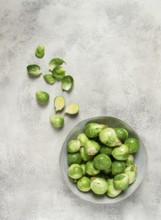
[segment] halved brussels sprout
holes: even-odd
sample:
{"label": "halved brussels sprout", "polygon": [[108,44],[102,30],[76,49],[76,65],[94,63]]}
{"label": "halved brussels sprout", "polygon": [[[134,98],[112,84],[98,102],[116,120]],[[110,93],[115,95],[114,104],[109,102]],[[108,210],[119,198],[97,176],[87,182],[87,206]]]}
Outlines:
{"label": "halved brussels sprout", "polygon": [[52,74],[52,75],[55,79],[60,80],[62,80],[64,78],[65,74],[65,69],[64,71],[63,67],[59,66],[57,66],[53,69]]}
{"label": "halved brussels sprout", "polygon": [[28,75],[31,77],[35,77],[34,78],[38,77],[42,74],[42,70],[41,69],[38,65],[34,64],[30,64],[32,65],[28,65],[27,68]]}
{"label": "halved brussels sprout", "polygon": [[86,154],[85,151],[84,147],[81,147],[80,149],[80,153],[82,157],[83,161],[87,162],[85,161],[91,161],[93,158],[94,157]]}
{"label": "halved brussels sprout", "polygon": [[113,179],[108,179],[107,184],[108,182],[108,186],[107,195],[112,198],[116,197],[123,191],[115,189],[113,183]]}
{"label": "halved brussels sprout", "polygon": [[136,153],[138,150],[140,146],[140,143],[138,139],[134,138],[128,138],[125,142],[125,143],[128,147],[129,149],[129,153]]}
{"label": "halved brussels sprout", "polygon": [[108,188],[108,186],[107,182],[104,178],[98,177],[93,177],[92,179],[91,177],[91,182],[90,187],[91,185],[91,189],[95,194],[99,195],[102,195],[106,193]]}
{"label": "halved brussels sprout", "polygon": [[94,167],[99,170],[106,170],[110,168],[112,163],[110,157],[104,154],[100,154],[98,155],[94,158],[93,163]]}
{"label": "halved brussels sprout", "polygon": [[98,170],[94,167],[93,162],[94,161],[88,161],[86,164],[86,173],[91,176],[94,176],[100,173],[100,170]]}
{"label": "halved brussels sprout", "polygon": [[125,162],[121,161],[114,161],[112,164],[112,174],[115,175],[123,173],[126,167],[126,166]]}
{"label": "halved brussels sprout", "polygon": [[134,156],[131,154],[130,154],[127,159],[126,162],[126,166],[129,166],[133,164],[134,162]]}
{"label": "halved brussels sprout", "polygon": [[64,123],[64,119],[63,116],[59,115],[52,115],[50,118],[51,123],[55,128],[59,128],[63,127]]}
{"label": "halved brussels sprout", "polygon": [[90,191],[90,182],[91,182],[90,178],[89,178],[85,176],[81,177],[77,182],[77,186],[79,190],[83,192],[87,192]]}
{"label": "halved brussels sprout", "polygon": [[69,153],[73,153],[78,152],[81,146],[81,145],[79,140],[71,140],[68,142],[67,149]]}
{"label": "halved brussels sprout", "polygon": [[38,58],[42,58],[43,57],[45,53],[45,49],[44,45],[40,45],[36,48],[35,53],[35,54]]}
{"label": "halved brussels sprout", "polygon": [[80,165],[83,171],[83,175],[87,174],[86,173],[86,165],[84,164],[82,164]]}
{"label": "halved brussels sprout", "polygon": [[129,184],[129,178],[128,174],[124,173],[120,174],[119,174],[114,177],[113,182],[115,189],[120,190],[124,190],[128,188]]}
{"label": "halved brussels sprout", "polygon": [[68,161],[68,163],[69,165],[74,164],[81,164],[82,160],[81,154],[79,153],[68,153],[67,157]]}
{"label": "halved brussels sprout", "polygon": [[55,81],[54,77],[50,74],[45,74],[43,77],[48,84],[52,85],[56,82]]}
{"label": "halved brussels sprout", "polygon": [[54,100],[54,107],[56,112],[63,110],[65,106],[65,100],[63,96],[56,96]]}
{"label": "halved brussels sprout", "polygon": [[69,75],[68,75],[64,76],[64,78],[62,79],[61,86],[62,90],[69,91],[73,88],[74,82],[73,77]]}
{"label": "halved brussels sprout", "polygon": [[99,134],[99,138],[102,143],[106,145],[111,147],[120,146],[121,144],[121,142],[118,138],[114,129],[112,128],[106,128],[102,130]]}
{"label": "halved brussels sprout", "polygon": [[106,146],[101,146],[100,153],[105,154],[109,156],[111,155],[113,148]]}
{"label": "halved brussels sprout", "polygon": [[79,140],[81,144],[81,146],[84,146],[86,141],[88,141],[89,140],[85,134],[83,133],[82,133],[78,135],[77,140]]}
{"label": "halved brussels sprout", "polygon": [[128,137],[128,131],[126,129],[122,128],[118,127],[120,128],[116,128],[114,129],[116,133],[116,134],[120,141],[121,140],[123,143]]}
{"label": "halved brussels sprout", "polygon": [[100,146],[97,142],[92,140],[89,140],[85,142],[85,147],[84,145],[85,152],[86,154],[92,156],[96,154],[100,151]]}
{"label": "halved brussels sprout", "polygon": [[62,65],[64,62],[65,64],[65,61],[59,58],[55,58],[51,60],[50,59],[49,66],[49,70],[52,71],[53,71],[54,67]]}
{"label": "halved brussels sprout", "polygon": [[73,115],[77,114],[79,111],[79,105],[75,103],[71,103],[66,109],[65,112],[66,114]]}
{"label": "halved brussels sprout", "polygon": [[86,134],[88,138],[93,138],[98,137],[101,130],[106,127],[104,124],[92,123],[88,123],[85,127],[85,134]]}
{"label": "halved brussels sprout", "polygon": [[74,164],[70,165],[70,167],[68,169],[68,176],[72,178],[73,179],[78,179],[82,177],[83,173],[83,171],[80,165],[76,164]]}
{"label": "halved brussels sprout", "polygon": [[115,147],[113,151],[112,152],[112,156],[117,160],[121,160],[122,161],[127,160],[127,159],[129,155],[129,150],[127,146],[128,145],[123,145],[125,144],[121,145],[120,147]]}
{"label": "halved brussels sprout", "polygon": [[41,105],[46,105],[48,103],[49,99],[49,94],[47,92],[43,91],[38,91],[34,94],[36,94],[36,98],[38,103]]}

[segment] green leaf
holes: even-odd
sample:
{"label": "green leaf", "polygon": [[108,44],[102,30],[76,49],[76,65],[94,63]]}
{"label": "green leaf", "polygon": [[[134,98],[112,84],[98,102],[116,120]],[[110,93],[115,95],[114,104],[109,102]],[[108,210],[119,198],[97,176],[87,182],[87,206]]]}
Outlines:
{"label": "green leaf", "polygon": [[43,77],[47,83],[51,85],[55,83],[55,81],[54,77],[50,74],[45,74]]}
{"label": "green leaf", "polygon": [[73,88],[74,81],[72,76],[68,75],[66,76],[62,79],[62,81],[61,86],[62,90],[69,91]]}
{"label": "green leaf", "polygon": [[37,58],[42,58],[44,56],[45,52],[45,47],[42,45],[40,45],[36,48],[35,52],[35,56],[39,57]]}
{"label": "green leaf", "polygon": [[39,77],[42,73],[42,71],[39,66],[35,64],[30,64],[32,65],[28,65],[27,68],[28,75],[32,77]]}
{"label": "green leaf", "polygon": [[53,69],[57,66],[59,66],[63,64],[64,62],[66,65],[65,61],[59,58],[52,58],[54,59],[50,60],[49,65],[49,71],[53,71]]}

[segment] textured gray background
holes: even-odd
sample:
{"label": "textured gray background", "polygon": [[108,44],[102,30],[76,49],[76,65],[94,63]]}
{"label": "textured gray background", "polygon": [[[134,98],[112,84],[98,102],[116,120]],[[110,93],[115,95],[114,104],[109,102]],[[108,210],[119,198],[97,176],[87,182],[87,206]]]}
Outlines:
{"label": "textured gray background", "polygon": [[[90,219],[131,220],[137,219],[142,220],[161,219],[161,148],[160,144],[161,126],[161,13],[161,0],[155,0],[116,0],[52,0],[36,0],[32,1],[26,0],[0,0],[0,129],[0,220],[63,220],[67,219],[74,220]],[[58,159],[62,144],[69,130],[80,121],[86,118],[99,115],[109,115],[116,116],[126,121],[138,131],[142,138],[147,149],[149,158],[148,171],[145,181],[133,196],[118,204],[105,206],[92,205],[77,198],[69,191],[64,182],[59,167]],[[63,57],[67,63],[66,70],[75,77],[75,88],[70,95],[63,93],[67,102],[74,101],[80,103],[80,115],[74,119],[65,116],[65,127],[59,132],[54,130],[49,123],[49,117],[53,112],[53,98],[57,95],[61,95],[60,83],[50,86],[46,84],[42,78],[34,80],[29,79],[26,73],[26,65],[36,63],[42,66],[44,73],[47,73],[47,62],[54,57]],[[34,92],[41,89],[48,91],[51,96],[50,102],[47,107],[41,108],[36,104]],[[46,54],[44,59],[37,59],[34,55],[35,47],[39,44],[46,44]]]}

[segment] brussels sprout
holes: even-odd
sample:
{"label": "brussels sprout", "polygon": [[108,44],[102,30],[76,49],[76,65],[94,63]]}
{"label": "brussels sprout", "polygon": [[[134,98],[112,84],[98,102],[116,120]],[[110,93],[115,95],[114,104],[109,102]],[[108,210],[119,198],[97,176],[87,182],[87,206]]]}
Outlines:
{"label": "brussels sprout", "polygon": [[64,71],[63,67],[59,66],[57,66],[53,69],[52,74],[52,76],[57,80],[62,80],[64,78],[65,74],[65,69]]}
{"label": "brussels sprout", "polygon": [[48,84],[52,85],[56,82],[55,81],[54,77],[50,74],[45,74],[43,77]]}
{"label": "brussels sprout", "polygon": [[85,147],[84,145],[85,152],[86,154],[92,156],[96,154],[100,151],[100,146],[97,142],[92,140],[89,140],[85,142]]}
{"label": "brussels sprout", "polygon": [[78,135],[77,140],[79,140],[81,144],[81,146],[84,146],[86,141],[88,141],[89,140],[85,134],[83,133],[82,133]]}
{"label": "brussels sprout", "polygon": [[113,149],[110,147],[105,146],[101,146],[100,153],[105,154],[109,156],[111,155]]}
{"label": "brussels sprout", "polygon": [[35,54],[38,58],[42,58],[43,57],[45,53],[45,49],[44,45],[40,45],[36,48],[35,53]]}
{"label": "brussels sprout", "polygon": [[70,165],[70,167],[68,169],[68,176],[72,178],[73,179],[78,179],[82,177],[83,173],[83,171],[80,165],[76,164],[74,164]]}
{"label": "brussels sprout", "polygon": [[110,168],[112,163],[110,157],[104,154],[100,154],[98,155],[94,158],[93,163],[94,167],[99,170],[106,170]]}
{"label": "brussels sprout", "polygon": [[91,176],[94,176],[100,173],[100,170],[98,170],[94,167],[93,162],[94,161],[88,161],[86,164],[86,173]]}
{"label": "brussels sprout", "polygon": [[56,112],[63,110],[65,106],[65,101],[64,97],[60,96],[56,96],[54,100],[54,107]]}
{"label": "brussels sprout", "polygon": [[73,179],[70,177],[69,176],[70,181],[75,184],[76,184],[78,180],[77,179]]}
{"label": "brussels sprout", "polygon": [[86,173],[86,165],[84,164],[82,164],[80,165],[83,171],[83,175],[87,174]]}
{"label": "brussels sprout", "polygon": [[31,77],[35,77],[35,78],[40,76],[42,73],[42,71],[39,66],[35,64],[30,64],[32,65],[28,65],[27,68],[28,75]]}
{"label": "brussels sprout", "polygon": [[67,155],[68,163],[69,165],[74,164],[81,164],[82,160],[81,154],[79,153],[70,153]]}
{"label": "brussels sprout", "polygon": [[91,185],[91,189],[95,194],[99,195],[102,195],[107,192],[108,186],[107,181],[103,178],[97,177],[93,177],[92,179],[91,177],[91,182],[90,187]]}
{"label": "brussels sprout", "polygon": [[120,141],[121,140],[123,143],[128,137],[128,131],[126,129],[122,128],[116,128],[114,129],[116,133],[116,134]]}
{"label": "brussels sprout", "polygon": [[140,146],[139,140],[135,138],[128,138],[125,142],[125,143],[128,147],[129,149],[129,153],[136,153],[138,150]]}
{"label": "brussels sprout", "polygon": [[55,128],[59,128],[63,127],[64,123],[64,119],[63,116],[59,115],[52,115],[50,118],[51,123]]}
{"label": "brussels sprout", "polygon": [[48,103],[49,99],[49,94],[47,92],[43,91],[38,91],[34,94],[36,94],[36,98],[38,103],[41,105],[46,105]]}
{"label": "brussels sprout", "polygon": [[107,184],[108,182],[108,186],[107,195],[112,198],[116,197],[123,191],[115,189],[113,183],[113,179],[108,179]]}
{"label": "brussels sprout", "polygon": [[99,135],[99,138],[102,143],[111,147],[120,146],[121,144],[121,142],[118,138],[114,129],[112,128],[106,128],[102,130]]}
{"label": "brussels sprout", "polygon": [[50,59],[49,66],[49,70],[52,71],[53,71],[54,67],[62,65],[64,62],[65,64],[65,61],[59,58],[55,58],[51,60]]}
{"label": "brussels sprout", "polygon": [[105,125],[96,123],[88,123],[85,127],[85,134],[86,134],[88,138],[93,138],[98,137],[101,130],[106,127]]}
{"label": "brussels sprout", "polygon": [[133,164],[134,162],[134,156],[131,154],[130,154],[127,159],[126,162],[126,166],[129,166]]}
{"label": "brussels sprout", "polygon": [[117,160],[121,160],[122,161],[127,160],[127,159],[129,155],[129,150],[127,146],[123,144],[124,145],[122,145],[119,147],[114,148],[114,150],[112,152],[112,156]]}
{"label": "brussels sprout", "polygon": [[115,175],[123,173],[126,167],[126,166],[125,162],[119,161],[114,161],[112,164],[112,174]]}
{"label": "brussels sprout", "polygon": [[131,183],[135,182],[136,178],[136,172],[134,171],[127,171],[126,174],[128,174],[129,178],[129,184],[133,184]]}
{"label": "brussels sprout", "polygon": [[83,192],[87,192],[90,191],[90,183],[91,181],[88,177],[84,176],[80,178],[77,182],[77,186],[79,190]]}
{"label": "brussels sprout", "polygon": [[66,109],[65,112],[66,114],[73,115],[77,114],[79,111],[79,105],[75,103],[71,103]]}
{"label": "brussels sprout", "polygon": [[125,172],[132,171],[136,172],[137,170],[137,169],[136,165],[131,165],[127,167],[126,166]]}
{"label": "brussels sprout", "polygon": [[124,173],[120,174],[119,174],[114,177],[113,182],[115,189],[120,190],[124,190],[128,188],[129,184],[129,178],[128,174]]}
{"label": "brussels sprout", "polygon": [[103,172],[105,174],[109,174],[111,171],[111,167],[108,167],[104,169]]}
{"label": "brussels sprout", "polygon": [[93,159],[93,156],[87,155],[85,152],[85,151],[84,147],[81,147],[80,149],[80,153],[82,157],[83,161],[86,161],[84,162],[89,161]]}
{"label": "brussels sprout", "polygon": [[76,140],[71,140],[68,142],[67,149],[69,153],[74,153],[79,151],[80,147],[81,146],[80,141]]}
{"label": "brussels sprout", "polygon": [[74,81],[72,76],[68,75],[64,76],[64,78],[62,79],[61,86],[62,90],[69,91],[73,88]]}

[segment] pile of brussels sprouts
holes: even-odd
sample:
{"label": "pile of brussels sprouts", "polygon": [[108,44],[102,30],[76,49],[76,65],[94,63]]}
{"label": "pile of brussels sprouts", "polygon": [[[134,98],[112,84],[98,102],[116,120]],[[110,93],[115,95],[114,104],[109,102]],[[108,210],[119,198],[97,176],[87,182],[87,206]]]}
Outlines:
{"label": "pile of brussels sprouts", "polygon": [[69,177],[72,182],[76,184],[78,189],[83,192],[88,192],[91,190],[94,194],[101,195],[106,193],[108,197],[114,198],[129,187],[136,179],[137,171],[136,166],[134,163],[134,155],[138,150],[140,145],[138,139],[130,137],[128,137],[128,131],[124,128],[119,127],[115,128],[108,127],[107,125],[95,123],[88,123],[85,127],[84,132],[78,135],[76,140],[70,140],[67,145],[67,158],[69,167],[67,172]]}

